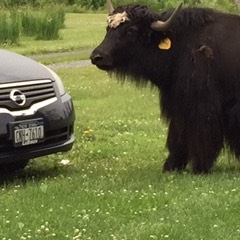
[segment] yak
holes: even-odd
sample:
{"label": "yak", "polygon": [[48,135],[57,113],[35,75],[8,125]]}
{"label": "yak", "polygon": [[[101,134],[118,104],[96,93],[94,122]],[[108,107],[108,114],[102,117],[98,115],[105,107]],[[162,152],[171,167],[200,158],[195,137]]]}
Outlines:
{"label": "yak", "polygon": [[194,174],[202,174],[211,172],[222,148],[227,147],[236,157],[240,157],[240,16],[208,8],[192,7],[180,5],[175,9],[165,10],[158,14],[146,6],[137,4],[130,4],[119,6],[114,9],[111,1],[108,1],[109,14],[107,18],[107,26],[105,38],[92,52],[90,57],[93,64],[99,68],[112,74],[121,80],[129,79],[139,85],[145,86],[148,82],[159,90],[160,102],[160,110],[168,124],[168,130],[166,146],[168,148],[169,154],[163,166],[163,171],[183,171],[189,163]]}

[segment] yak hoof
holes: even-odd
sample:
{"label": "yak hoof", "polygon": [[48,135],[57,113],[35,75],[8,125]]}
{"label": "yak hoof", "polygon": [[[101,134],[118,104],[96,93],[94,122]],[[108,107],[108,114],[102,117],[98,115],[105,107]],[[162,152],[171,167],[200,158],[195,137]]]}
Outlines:
{"label": "yak hoof", "polygon": [[193,167],[193,173],[196,175],[204,175],[208,174],[212,172],[212,168],[197,168]]}
{"label": "yak hoof", "polygon": [[163,172],[177,171],[181,171],[185,169],[187,164],[184,162],[178,161],[169,157],[165,162],[163,168]]}

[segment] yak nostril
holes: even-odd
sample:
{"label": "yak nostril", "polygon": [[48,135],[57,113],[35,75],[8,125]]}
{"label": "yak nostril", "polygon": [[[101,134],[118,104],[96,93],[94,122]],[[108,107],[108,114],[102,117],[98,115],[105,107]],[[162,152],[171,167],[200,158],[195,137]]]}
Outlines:
{"label": "yak nostril", "polygon": [[96,65],[99,68],[103,70],[108,70],[112,69],[113,65],[113,63],[111,57],[103,52],[98,51],[94,51],[91,55],[90,57],[92,64]]}
{"label": "yak nostril", "polygon": [[93,64],[96,64],[102,60],[104,58],[99,54],[95,55],[93,55],[91,56],[91,60]]}

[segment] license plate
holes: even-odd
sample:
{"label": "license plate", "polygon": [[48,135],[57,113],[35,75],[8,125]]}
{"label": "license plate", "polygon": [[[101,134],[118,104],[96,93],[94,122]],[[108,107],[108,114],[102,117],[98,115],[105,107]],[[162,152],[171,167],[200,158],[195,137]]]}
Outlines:
{"label": "license plate", "polygon": [[10,122],[11,130],[11,134],[14,146],[16,147],[25,146],[33,144],[36,144],[43,141],[44,139],[44,124],[42,119],[38,119],[36,120],[32,120],[22,121],[11,123]]}

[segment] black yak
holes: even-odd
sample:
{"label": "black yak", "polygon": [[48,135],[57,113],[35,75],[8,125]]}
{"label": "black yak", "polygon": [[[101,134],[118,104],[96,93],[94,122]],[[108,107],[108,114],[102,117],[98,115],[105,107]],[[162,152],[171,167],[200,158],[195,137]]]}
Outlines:
{"label": "black yak", "polygon": [[128,77],[139,85],[143,85],[148,82],[155,86],[159,89],[161,112],[169,124],[167,143],[169,154],[163,166],[164,171],[182,170],[186,168],[187,164],[191,163],[193,172],[197,174],[210,172],[222,148],[226,144],[236,156],[240,157],[240,16],[206,8],[184,7],[180,6],[174,10],[168,10],[159,14],[152,11],[146,6],[132,4],[117,7],[114,11],[111,1],[108,1],[109,9],[108,23],[106,36],[100,45],[94,49],[91,55],[91,61],[99,68],[114,74],[119,78],[123,80]]}

